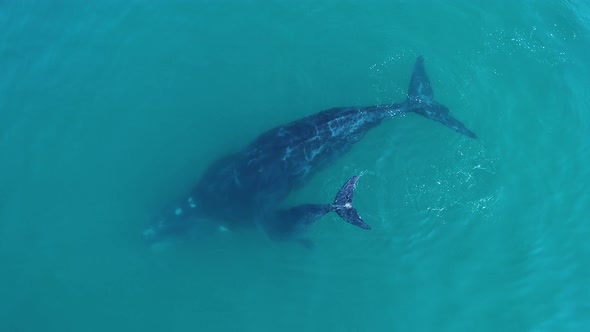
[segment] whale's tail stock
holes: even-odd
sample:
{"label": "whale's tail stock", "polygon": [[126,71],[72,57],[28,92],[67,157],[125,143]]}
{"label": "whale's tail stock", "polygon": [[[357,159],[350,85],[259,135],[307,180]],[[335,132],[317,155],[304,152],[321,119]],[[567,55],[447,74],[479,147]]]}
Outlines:
{"label": "whale's tail stock", "polygon": [[420,55],[416,61],[413,71],[408,90],[408,95],[406,100],[403,105],[407,110],[421,115],[425,117],[441,123],[450,128],[462,134],[475,139],[477,138],[476,134],[471,131],[461,122],[452,116],[448,108],[441,104],[435,101],[431,84],[424,67],[424,58]]}

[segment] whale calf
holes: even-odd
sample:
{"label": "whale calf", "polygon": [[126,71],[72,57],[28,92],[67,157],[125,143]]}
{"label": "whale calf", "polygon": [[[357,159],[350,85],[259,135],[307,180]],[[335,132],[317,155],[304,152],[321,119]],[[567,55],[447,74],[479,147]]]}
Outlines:
{"label": "whale calf", "polygon": [[238,152],[228,155],[211,164],[191,191],[180,199],[169,210],[158,216],[144,232],[145,239],[151,242],[171,236],[186,234],[192,230],[207,229],[214,225],[223,225],[223,229],[259,228],[272,239],[295,239],[310,245],[304,231],[315,221],[329,212],[335,212],[348,223],[364,229],[371,229],[352,205],[354,189],[359,177],[354,175],[342,187],[331,204],[305,204],[286,209],[280,208],[280,204],[292,190],[303,185],[319,170],[327,166],[346,152],[370,130],[378,125],[385,119],[412,112],[441,123],[457,132],[475,139],[475,134],[462,123],[451,115],[449,109],[434,100],[432,87],[425,70],[423,56],[416,59],[410,82],[407,97],[403,102],[363,107],[335,107],[266,131]]}

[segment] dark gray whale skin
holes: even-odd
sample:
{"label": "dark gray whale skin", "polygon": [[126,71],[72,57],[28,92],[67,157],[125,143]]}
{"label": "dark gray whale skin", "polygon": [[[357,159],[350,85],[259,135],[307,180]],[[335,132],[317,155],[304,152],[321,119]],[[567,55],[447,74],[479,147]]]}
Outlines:
{"label": "dark gray whale skin", "polygon": [[328,212],[337,212],[345,221],[364,229],[370,229],[352,206],[352,197],[358,176],[353,177],[341,188],[333,204],[307,204],[280,210],[279,205],[293,189],[302,186],[317,172],[345,153],[371,129],[380,124],[383,120],[409,112],[414,112],[441,123],[468,137],[476,138],[475,134],[452,116],[446,107],[434,101],[432,89],[424,68],[423,57],[417,57],[409,87],[407,99],[401,103],[362,107],[341,107],[333,108],[269,130],[259,136],[239,152],[219,159],[208,168],[192,191],[177,202],[171,210],[159,217],[143,234],[148,241],[155,241],[167,235],[182,234],[205,224],[204,219],[213,220],[231,229],[258,227],[273,239],[304,239],[305,230],[315,221]]}

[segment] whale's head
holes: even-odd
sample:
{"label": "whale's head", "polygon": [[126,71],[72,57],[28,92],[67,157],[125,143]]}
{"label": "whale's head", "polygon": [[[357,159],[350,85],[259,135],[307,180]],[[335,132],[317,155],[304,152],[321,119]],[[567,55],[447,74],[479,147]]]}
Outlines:
{"label": "whale's head", "polygon": [[168,248],[185,242],[189,242],[201,239],[210,236],[215,233],[221,233],[230,231],[228,227],[194,215],[184,214],[185,210],[181,212],[179,208],[175,208],[172,212],[161,217],[155,218],[143,232],[142,235],[146,243],[154,250],[159,251],[163,248]]}

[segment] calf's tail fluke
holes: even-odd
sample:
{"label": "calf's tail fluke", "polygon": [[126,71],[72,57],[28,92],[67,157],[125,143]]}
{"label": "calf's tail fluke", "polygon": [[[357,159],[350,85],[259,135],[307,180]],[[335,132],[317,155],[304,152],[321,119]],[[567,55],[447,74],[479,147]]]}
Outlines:
{"label": "calf's tail fluke", "polygon": [[357,175],[348,180],[340,190],[337,195],[332,206],[333,211],[334,211],[342,218],[347,222],[358,227],[369,230],[372,228],[363,221],[357,211],[352,205],[354,190],[356,186],[359,176]]}
{"label": "calf's tail fluke", "polygon": [[404,105],[407,111],[411,111],[433,120],[439,122],[452,129],[471,138],[477,138],[476,134],[471,131],[461,122],[452,116],[448,108],[441,104],[435,101],[431,84],[424,67],[424,58],[420,55],[416,61],[413,71],[408,91],[408,95]]}

